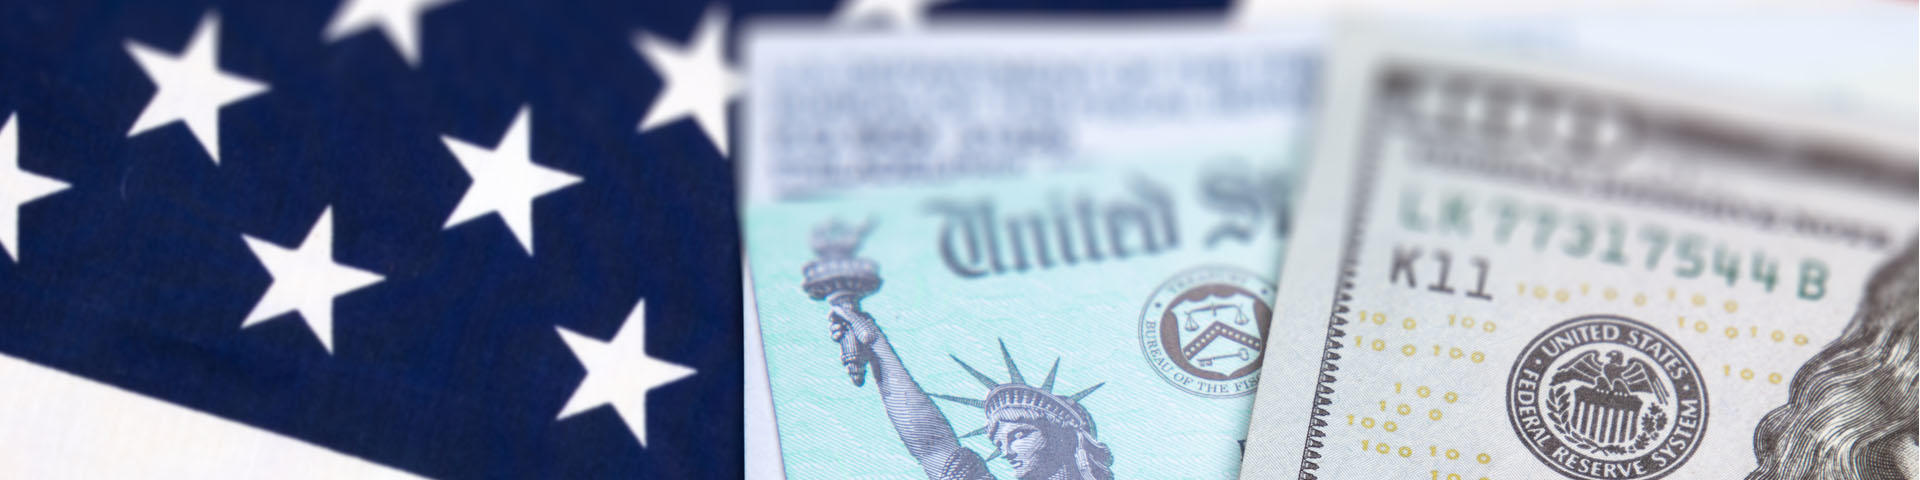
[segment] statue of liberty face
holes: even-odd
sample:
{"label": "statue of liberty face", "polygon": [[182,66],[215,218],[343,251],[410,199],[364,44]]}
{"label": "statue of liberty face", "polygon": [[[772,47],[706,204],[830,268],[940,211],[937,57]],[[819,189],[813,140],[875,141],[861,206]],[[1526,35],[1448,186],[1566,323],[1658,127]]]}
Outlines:
{"label": "statue of liberty face", "polygon": [[995,432],[994,443],[1001,450],[1013,469],[1016,477],[1022,479],[1043,478],[1071,463],[1073,453],[1071,435],[1046,422],[1001,421]]}

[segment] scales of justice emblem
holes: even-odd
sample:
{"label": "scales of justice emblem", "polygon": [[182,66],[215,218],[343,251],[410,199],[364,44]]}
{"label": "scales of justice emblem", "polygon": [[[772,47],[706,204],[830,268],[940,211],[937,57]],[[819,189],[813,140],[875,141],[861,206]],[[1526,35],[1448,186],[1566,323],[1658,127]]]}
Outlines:
{"label": "scales of justice emblem", "polygon": [[[1251,362],[1261,347],[1260,338],[1255,334],[1248,333],[1245,329],[1250,329],[1254,299],[1241,293],[1225,298],[1211,298],[1189,305],[1179,305],[1174,308],[1184,321],[1180,322],[1178,334],[1183,356],[1190,359],[1196,366],[1203,368],[1213,367],[1215,363],[1223,360],[1236,366],[1243,366]],[[1213,340],[1227,339],[1226,348],[1216,349],[1207,356],[1202,356],[1202,352],[1214,346]],[[1208,326],[1203,330],[1199,327],[1203,323]]]}
{"label": "scales of justice emblem", "polygon": [[[928,393],[912,378],[877,322],[860,307],[860,300],[878,290],[881,284],[877,262],[853,256],[870,225],[866,223],[851,227],[834,220],[815,227],[811,240],[817,258],[803,266],[803,288],[811,298],[829,303],[830,337],[841,346],[841,362],[853,386],[863,387],[870,368],[888,418],[906,447],[930,480],[979,480],[993,478],[984,462],[1004,457],[1017,478],[1057,480],[1111,480],[1112,451],[1098,439],[1093,416],[1079,403],[1105,384],[1099,383],[1069,395],[1053,392],[1059,367],[1058,358],[1039,386],[1028,385],[1003,340],[999,345],[1010,380],[1001,383],[950,354],[957,364],[989,390],[982,398]],[[957,436],[942,411],[931,402],[934,398],[982,409],[987,425]],[[996,449],[984,459],[958,443],[961,438],[985,435]]]}
{"label": "scales of justice emblem", "polygon": [[1139,325],[1142,348],[1149,365],[1167,382],[1189,393],[1206,397],[1227,398],[1253,393],[1257,380],[1255,374],[1263,362],[1262,353],[1272,314],[1271,300],[1274,290],[1273,284],[1252,273],[1231,267],[1209,266],[1184,271],[1163,283],[1152,295],[1143,309]]}

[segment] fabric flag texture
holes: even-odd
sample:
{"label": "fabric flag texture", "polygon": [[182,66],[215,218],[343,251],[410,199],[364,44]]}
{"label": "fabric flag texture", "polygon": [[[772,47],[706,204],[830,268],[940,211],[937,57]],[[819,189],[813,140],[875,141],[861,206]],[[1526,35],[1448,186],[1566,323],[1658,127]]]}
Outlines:
{"label": "fabric flag texture", "polygon": [[[0,1],[0,250],[0,355],[113,387],[107,394],[169,403],[284,438],[384,466],[427,477],[718,478],[739,476],[742,463],[739,243],[725,133],[729,94],[677,76],[667,65],[730,69],[723,42],[731,15],[723,6],[686,2],[439,0],[254,1]],[[69,390],[42,386],[59,378],[9,366],[0,400],[59,405]],[[51,430],[148,432],[55,415],[34,420]],[[293,454],[248,470],[215,470],[256,477],[301,467]],[[144,465],[151,457],[102,455],[98,459]],[[216,445],[198,450],[254,451],[258,445]],[[95,469],[167,476],[167,470]],[[29,467],[12,473],[84,471]],[[91,418],[84,409],[48,409]]]}

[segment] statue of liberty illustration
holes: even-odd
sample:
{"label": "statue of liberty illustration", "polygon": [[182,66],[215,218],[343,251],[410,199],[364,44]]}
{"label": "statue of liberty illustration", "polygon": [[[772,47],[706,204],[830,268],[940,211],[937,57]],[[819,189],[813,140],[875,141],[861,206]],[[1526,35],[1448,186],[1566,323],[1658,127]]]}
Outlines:
{"label": "statue of liberty illustration", "polygon": [[[949,354],[958,364],[989,390],[983,398],[926,393],[915,381],[874,319],[860,308],[860,300],[881,287],[877,263],[853,255],[870,226],[866,223],[851,227],[835,220],[815,227],[810,244],[818,257],[804,266],[804,289],[814,299],[828,301],[831,338],[841,345],[841,360],[854,386],[863,386],[869,366],[889,418],[907,449],[931,480],[972,480],[993,478],[984,463],[1004,455],[1018,478],[1030,480],[1111,480],[1111,450],[1097,439],[1094,420],[1079,402],[1105,383],[1067,395],[1053,394],[1058,359],[1038,387],[1027,384],[1002,340],[1000,347],[1010,380],[1001,383]],[[984,409],[987,425],[958,437],[933,398]],[[985,434],[996,448],[986,459],[961,446],[958,439]]]}

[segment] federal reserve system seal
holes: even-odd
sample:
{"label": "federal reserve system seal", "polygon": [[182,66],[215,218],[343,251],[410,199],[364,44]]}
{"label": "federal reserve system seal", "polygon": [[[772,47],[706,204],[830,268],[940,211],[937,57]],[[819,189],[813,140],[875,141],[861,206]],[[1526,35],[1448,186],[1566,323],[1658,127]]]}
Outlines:
{"label": "federal reserve system seal", "polygon": [[1268,333],[1275,284],[1250,272],[1230,267],[1210,266],[1183,271],[1161,284],[1145,303],[1139,322],[1141,344],[1147,363],[1164,379],[1177,388],[1199,396],[1221,398],[1236,397],[1251,394],[1257,385],[1265,338]]}
{"label": "federal reserve system seal", "polygon": [[1707,395],[1697,367],[1676,342],[1646,324],[1627,318],[1609,315],[1590,315],[1567,320],[1540,334],[1524,348],[1512,368],[1507,386],[1507,408],[1512,427],[1529,450],[1541,461],[1562,474],[1578,479],[1655,479],[1668,475],[1684,464],[1699,445],[1707,420]]}

